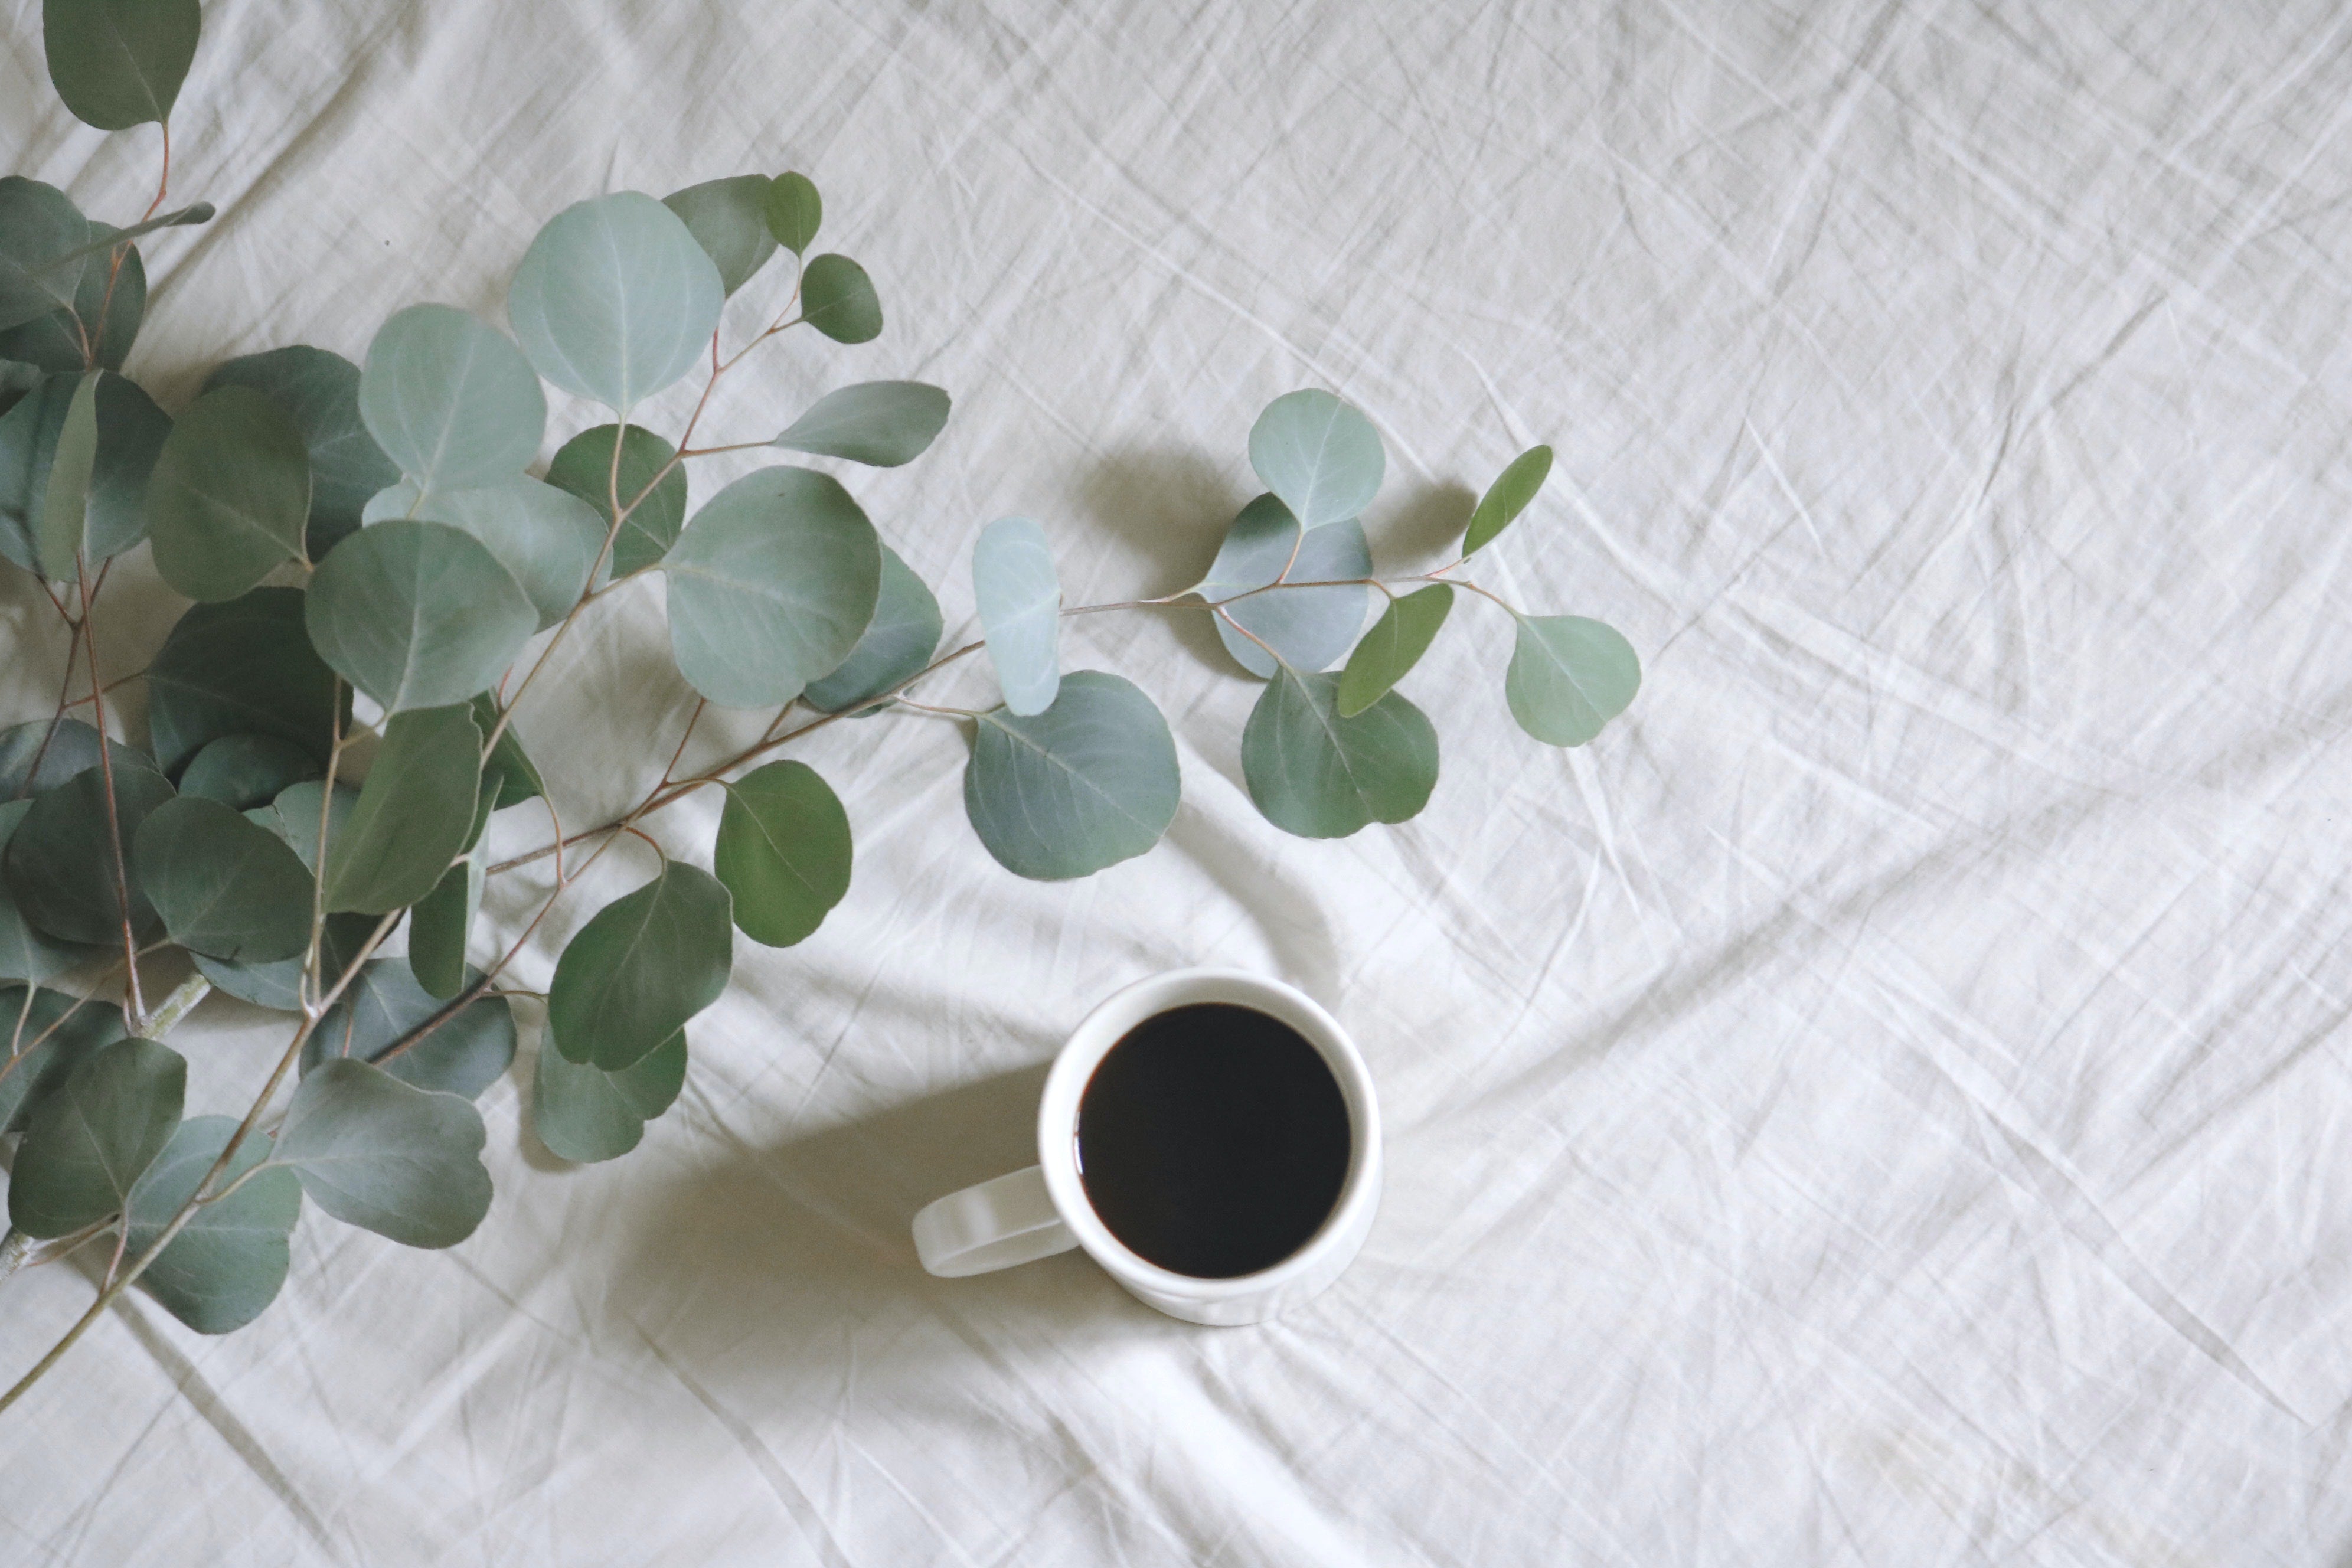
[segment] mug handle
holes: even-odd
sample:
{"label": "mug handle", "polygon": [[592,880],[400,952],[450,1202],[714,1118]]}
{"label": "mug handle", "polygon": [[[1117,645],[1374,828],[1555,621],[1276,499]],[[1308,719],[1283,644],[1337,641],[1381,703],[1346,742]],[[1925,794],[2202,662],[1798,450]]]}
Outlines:
{"label": "mug handle", "polygon": [[1062,1221],[1051,1199],[1040,1167],[1034,1165],[937,1199],[918,1213],[911,1226],[921,1266],[931,1275],[946,1278],[966,1277],[997,1270],[1073,1249],[1078,1238]]}

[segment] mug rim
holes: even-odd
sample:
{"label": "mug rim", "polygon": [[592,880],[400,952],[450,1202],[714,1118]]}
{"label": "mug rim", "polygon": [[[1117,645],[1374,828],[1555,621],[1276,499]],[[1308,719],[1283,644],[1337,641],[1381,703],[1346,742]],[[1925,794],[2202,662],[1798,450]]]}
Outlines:
{"label": "mug rim", "polygon": [[[1054,1059],[1039,1102],[1037,1161],[1055,1207],[1087,1255],[1123,1280],[1153,1292],[1204,1302],[1262,1294],[1310,1271],[1369,1205],[1376,1203],[1381,1122],[1369,1069],[1353,1040],[1330,1013],[1301,991],[1270,976],[1234,968],[1202,966],[1165,971],[1134,981],[1098,1003],[1074,1029]],[[1221,1000],[1253,1007],[1290,1026],[1317,1049],[1338,1083],[1349,1113],[1351,1141],[1349,1168],[1338,1198],[1308,1240],[1278,1262],[1252,1273],[1222,1279],[1188,1275],[1150,1262],[1121,1242],[1097,1213],[1085,1192],[1075,1156],[1078,1102],[1100,1059],[1137,1025],[1172,1007]],[[1202,994],[1160,997],[1191,990]]]}

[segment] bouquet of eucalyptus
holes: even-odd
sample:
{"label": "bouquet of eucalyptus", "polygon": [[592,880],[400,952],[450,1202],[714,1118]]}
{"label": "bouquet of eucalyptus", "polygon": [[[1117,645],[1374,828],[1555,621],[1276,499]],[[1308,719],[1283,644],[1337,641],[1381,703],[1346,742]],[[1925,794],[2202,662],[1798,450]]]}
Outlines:
{"label": "bouquet of eucalyptus", "polygon": [[[45,0],[44,51],[65,106],[98,129],[160,128],[162,176],[147,214],[118,228],[38,181],[0,177],[0,555],[37,580],[68,651],[55,710],[0,733],[0,1126],[16,1137],[0,1272],[73,1256],[97,1282],[89,1310],[0,1402],[4,1409],[131,1285],[199,1332],[242,1327],[275,1297],[305,1207],[418,1247],[468,1237],[492,1201],[476,1100],[514,1060],[520,994],[544,1022],[527,1103],[535,1136],[560,1157],[595,1162],[625,1153],[680,1092],[692,1020],[727,987],[738,937],[780,948],[807,938],[851,884],[851,814],[817,772],[781,753],[822,725],[907,710],[950,716],[968,732],[964,809],[986,851],[1019,877],[1080,878],[1150,849],[1179,808],[1178,752],[1152,700],[1118,673],[1063,669],[1059,628],[1074,614],[1161,610],[1208,615],[1234,661],[1265,686],[1241,739],[1247,791],[1273,827],[1321,839],[1414,816],[1438,783],[1438,742],[1427,716],[1397,690],[1466,593],[1508,617],[1508,707],[1538,742],[1580,745],[1631,702],[1640,669],[1626,640],[1598,620],[1521,613],[1464,570],[1538,495],[1552,458],[1540,446],[1513,460],[1476,505],[1454,563],[1409,578],[1377,574],[1360,519],[1383,479],[1383,445],[1362,413],[1319,389],[1278,397],[1248,431],[1248,459],[1267,490],[1234,518],[1206,580],[1178,595],[1113,605],[1066,605],[1046,529],[1024,517],[987,524],[971,563],[980,637],[943,650],[942,608],[832,472],[780,461],[693,502],[694,459],[755,445],[851,465],[899,466],[921,455],[950,416],[944,391],[903,380],[844,385],[757,442],[697,445],[710,391],[751,351],[795,329],[845,346],[877,339],[884,316],[866,269],[815,245],[821,196],[801,174],[735,175],[668,195],[607,194],[557,213],[520,258],[507,295],[508,331],[446,304],[415,304],[381,324],[360,363],[297,345],[224,362],[174,414],[121,374],[146,306],[140,241],[213,216],[203,204],[168,212],[170,112],[199,42],[198,0]],[[661,574],[672,659],[700,700],[688,719],[660,779],[618,817],[569,826],[511,724],[568,633],[623,582]],[[186,1115],[184,1062],[164,1038],[212,987],[288,1016],[285,1047],[240,1114]],[[118,735],[100,659],[109,574],[143,543],[165,584],[191,601],[144,671],[146,736]],[[541,921],[600,856],[634,837],[651,875],[590,917],[563,948],[544,997],[505,983]],[[640,824],[700,789],[726,796],[707,867],[671,858]],[[707,703],[769,715],[754,743],[698,773],[677,771]],[[985,649],[1003,700],[977,710],[920,701],[925,679]],[[487,878],[521,872],[544,888],[536,915],[511,932],[478,919]],[[534,477],[548,434],[544,383],[602,405],[613,419],[568,436]],[[646,400],[698,371],[703,397],[674,439],[632,421]],[[544,816],[540,847],[492,861],[484,829],[502,811]]]}

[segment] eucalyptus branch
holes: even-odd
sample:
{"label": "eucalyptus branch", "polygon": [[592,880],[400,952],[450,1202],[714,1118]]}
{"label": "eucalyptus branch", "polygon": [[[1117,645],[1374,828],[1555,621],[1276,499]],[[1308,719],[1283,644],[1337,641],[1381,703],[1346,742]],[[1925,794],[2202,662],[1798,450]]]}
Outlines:
{"label": "eucalyptus branch", "polygon": [[125,959],[127,981],[123,1008],[127,1029],[135,1036],[144,1026],[145,1014],[137,966],[137,944],[133,930],[128,870],[116,793],[110,747],[108,741],[94,616],[94,597],[103,584],[107,569],[102,566],[94,587],[79,554],[75,564],[81,597],[81,632],[86,643],[94,723],[97,730],[106,823]]}

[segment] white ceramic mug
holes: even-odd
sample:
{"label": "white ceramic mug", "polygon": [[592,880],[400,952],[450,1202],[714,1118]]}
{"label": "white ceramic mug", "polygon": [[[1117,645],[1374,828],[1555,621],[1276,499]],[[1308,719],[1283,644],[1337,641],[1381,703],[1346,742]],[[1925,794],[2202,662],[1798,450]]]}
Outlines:
{"label": "white ceramic mug", "polygon": [[[1052,1065],[1040,1101],[1037,1164],[938,1199],[915,1215],[912,1232],[923,1267],[935,1276],[956,1277],[982,1274],[1081,1247],[1131,1294],[1161,1312],[1197,1323],[1223,1326],[1259,1322],[1325,1289],[1354,1258],[1370,1229],[1381,1197],[1381,1155],[1378,1107],[1366,1063],[1339,1024],[1311,998],[1280,983],[1242,971],[1187,968],[1130,984],[1100,1005],[1077,1026]],[[1076,1155],[1079,1100],[1097,1064],[1127,1033],[1150,1017],[1178,1007],[1213,1002],[1250,1007],[1292,1027],[1321,1054],[1340,1090],[1350,1120],[1350,1163],[1336,1205],[1305,1247],[1255,1274],[1223,1279],[1192,1277],[1152,1264],[1122,1244],[1095,1212],[1084,1189]]]}

